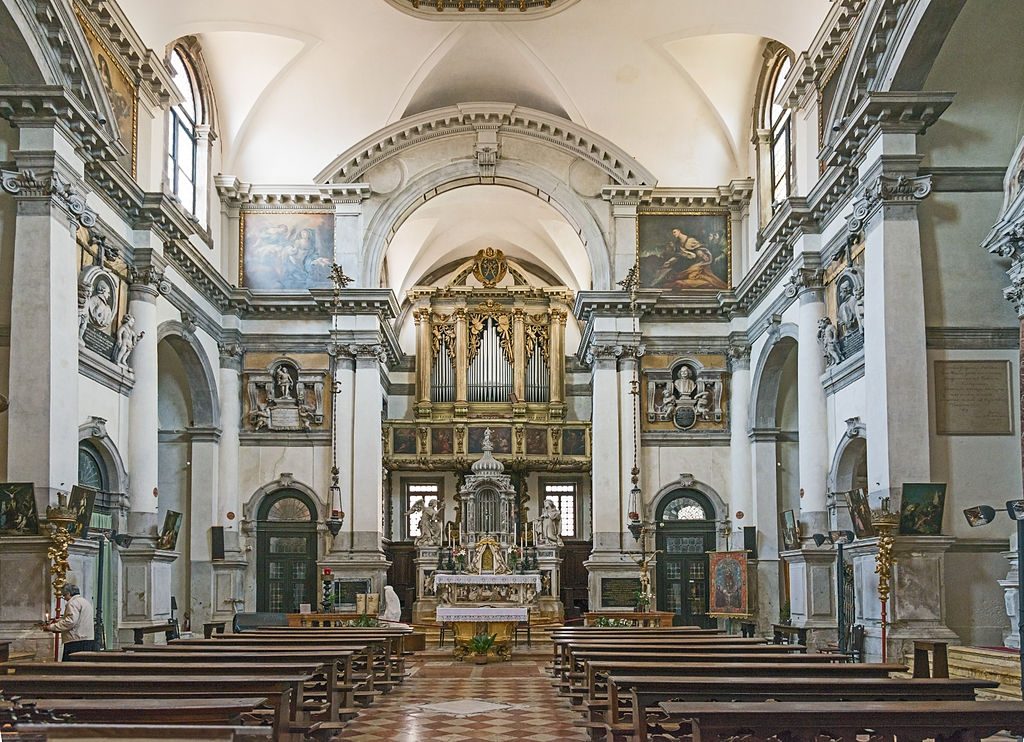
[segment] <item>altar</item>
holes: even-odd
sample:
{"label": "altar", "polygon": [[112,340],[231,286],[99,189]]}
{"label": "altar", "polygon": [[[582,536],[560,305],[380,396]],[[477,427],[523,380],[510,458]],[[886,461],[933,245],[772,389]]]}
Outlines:
{"label": "altar", "polygon": [[542,589],[542,582],[540,574],[493,574],[437,573],[434,577],[435,594],[442,605],[483,602],[488,603],[506,603],[523,606],[534,603]]}
{"label": "altar", "polygon": [[524,607],[438,607],[436,615],[438,623],[448,623],[453,627],[454,647],[454,655],[458,660],[470,653],[469,644],[475,637],[481,634],[495,637],[492,649],[497,656],[507,660],[511,658],[511,650],[516,624],[529,620],[529,609]]}

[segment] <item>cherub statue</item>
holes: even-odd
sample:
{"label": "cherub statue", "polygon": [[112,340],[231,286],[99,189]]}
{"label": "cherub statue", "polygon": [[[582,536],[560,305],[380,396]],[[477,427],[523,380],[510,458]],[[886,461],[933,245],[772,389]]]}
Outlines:
{"label": "cherub statue", "polygon": [[128,358],[134,348],[144,336],[145,332],[136,332],[134,329],[135,318],[130,314],[126,313],[122,319],[117,335],[114,351],[114,361],[116,365],[129,368]]}
{"label": "cherub statue", "polygon": [[420,512],[420,534],[415,540],[415,546],[440,546],[442,529],[441,514],[438,508],[436,498],[420,500],[410,507],[407,515]]}
{"label": "cherub statue", "polygon": [[826,366],[836,365],[842,361],[836,329],[833,325],[829,317],[822,317],[818,323],[818,332],[817,337],[825,358]]}

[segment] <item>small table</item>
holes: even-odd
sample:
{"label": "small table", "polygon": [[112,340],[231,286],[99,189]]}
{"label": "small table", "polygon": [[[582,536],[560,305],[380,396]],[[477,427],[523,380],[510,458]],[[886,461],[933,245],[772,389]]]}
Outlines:
{"label": "small table", "polygon": [[453,626],[454,638],[454,647],[453,654],[458,660],[470,653],[468,643],[476,636],[482,633],[493,634],[495,638],[492,650],[496,655],[506,660],[511,659],[511,649],[516,624],[529,620],[529,609],[524,607],[438,607],[436,617],[437,623],[448,623]]}

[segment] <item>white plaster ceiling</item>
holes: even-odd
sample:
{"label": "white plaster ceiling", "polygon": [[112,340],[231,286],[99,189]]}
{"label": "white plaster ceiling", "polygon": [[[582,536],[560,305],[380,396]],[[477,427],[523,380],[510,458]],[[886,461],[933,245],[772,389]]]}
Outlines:
{"label": "white plaster ceiling", "polygon": [[516,102],[563,115],[613,141],[654,172],[663,186],[713,186],[748,175],[750,110],[763,39],[774,38],[800,52],[808,46],[831,4],[828,0],[584,0],[561,13],[534,21],[436,23],[407,16],[380,0],[306,0],[300,3],[275,0],[181,0],[120,0],[147,45],[159,50],[181,35],[197,34],[208,58],[222,125],[223,171],[255,183],[307,183],[340,152],[411,111],[484,98]]}
{"label": "white plaster ceiling", "polygon": [[403,299],[406,291],[425,277],[452,262],[469,258],[487,246],[503,250],[507,256],[538,266],[554,276],[559,282],[573,290],[590,288],[591,270],[585,247],[568,222],[549,204],[527,193],[512,188],[492,185],[480,185],[455,189],[435,197],[413,212],[396,233],[387,250],[387,285],[394,287],[399,300]]}

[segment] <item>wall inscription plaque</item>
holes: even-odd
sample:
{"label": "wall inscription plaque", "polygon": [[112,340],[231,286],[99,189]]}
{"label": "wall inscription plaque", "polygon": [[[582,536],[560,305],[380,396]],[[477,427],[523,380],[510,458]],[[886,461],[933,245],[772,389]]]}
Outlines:
{"label": "wall inscription plaque", "polygon": [[640,589],[640,578],[601,578],[601,608],[634,608],[636,601],[636,594]]}
{"label": "wall inscription plaque", "polygon": [[934,361],[936,411],[936,433],[942,435],[1009,435],[1013,433],[1011,403],[1011,367],[1009,361]]}

